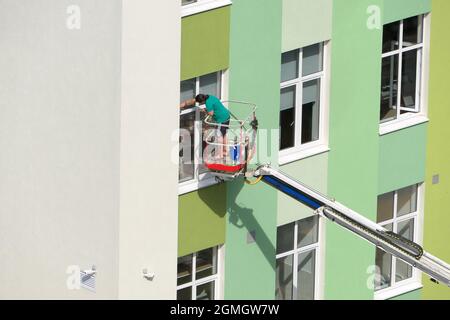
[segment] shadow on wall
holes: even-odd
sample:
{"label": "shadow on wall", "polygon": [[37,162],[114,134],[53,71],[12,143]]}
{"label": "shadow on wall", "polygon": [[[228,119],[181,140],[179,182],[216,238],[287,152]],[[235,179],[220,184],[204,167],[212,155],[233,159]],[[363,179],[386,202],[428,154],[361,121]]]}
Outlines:
{"label": "shadow on wall", "polygon": [[199,189],[198,192],[199,197],[208,207],[214,213],[221,218],[225,217],[226,211],[226,185],[223,183],[212,187]]}
{"label": "shadow on wall", "polygon": [[[274,271],[275,269],[275,252],[276,250],[274,245],[261,226],[255,217],[253,209],[244,207],[233,201],[229,201],[229,205],[228,209],[229,215],[229,222],[239,229],[246,228],[248,232],[253,234],[255,242],[265,257],[267,261],[271,266]],[[235,187],[230,189],[229,197],[236,200],[237,195],[244,186],[243,178],[228,183],[235,183]]]}

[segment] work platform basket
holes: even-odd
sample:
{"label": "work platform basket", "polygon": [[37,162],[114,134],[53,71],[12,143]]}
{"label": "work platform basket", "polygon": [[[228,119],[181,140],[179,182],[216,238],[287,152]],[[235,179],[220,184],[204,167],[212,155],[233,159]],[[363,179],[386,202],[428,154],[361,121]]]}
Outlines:
{"label": "work platform basket", "polygon": [[[213,121],[212,116],[208,115],[204,120],[206,132],[204,136],[206,147],[203,153],[203,162],[206,168],[215,176],[222,179],[232,179],[246,172],[247,165],[255,154],[256,150],[256,139],[258,123],[256,117],[256,104],[238,101],[224,101],[222,102],[230,111],[230,120],[228,125],[220,124]],[[221,133],[226,131],[225,136]]]}

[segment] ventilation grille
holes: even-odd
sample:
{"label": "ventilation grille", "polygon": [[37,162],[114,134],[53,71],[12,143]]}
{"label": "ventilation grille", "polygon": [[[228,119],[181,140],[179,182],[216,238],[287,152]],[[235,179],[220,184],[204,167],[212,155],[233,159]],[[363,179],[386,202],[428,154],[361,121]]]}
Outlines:
{"label": "ventilation grille", "polygon": [[84,271],[80,271],[80,277],[81,287],[82,287],[90,291],[95,292],[95,283],[96,279],[95,278],[95,274],[93,275],[87,275]]}

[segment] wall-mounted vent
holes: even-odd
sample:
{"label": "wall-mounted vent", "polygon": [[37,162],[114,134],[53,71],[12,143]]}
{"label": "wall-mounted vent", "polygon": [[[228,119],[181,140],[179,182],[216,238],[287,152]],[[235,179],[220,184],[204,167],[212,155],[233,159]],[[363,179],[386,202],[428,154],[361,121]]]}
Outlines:
{"label": "wall-mounted vent", "polygon": [[432,182],[434,185],[439,184],[440,180],[440,177],[438,173],[436,176],[435,174],[432,178]]}
{"label": "wall-mounted vent", "polygon": [[80,271],[80,277],[81,287],[93,292],[95,292],[96,276],[95,274],[88,274],[84,271]]}

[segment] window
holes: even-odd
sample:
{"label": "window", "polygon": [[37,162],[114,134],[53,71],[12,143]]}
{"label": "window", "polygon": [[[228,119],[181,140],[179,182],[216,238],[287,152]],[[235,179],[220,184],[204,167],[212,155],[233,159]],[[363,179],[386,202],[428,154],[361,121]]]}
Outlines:
{"label": "window", "polygon": [[[378,196],[377,222],[386,229],[394,232],[414,242],[418,242],[418,238],[419,194],[421,188],[418,184]],[[375,284],[375,291],[382,291],[388,288],[394,288],[404,284],[408,284],[417,279],[416,270],[402,260],[395,257],[378,248],[376,250],[376,264],[378,271],[378,280]]]}
{"label": "window", "polygon": [[380,122],[383,123],[401,119],[421,112],[422,65],[424,50],[424,16],[416,16],[410,18],[385,25],[383,31],[383,47],[382,60],[381,83]]}
{"label": "window", "polygon": [[278,227],[277,234],[276,278],[276,289],[275,296],[277,300],[310,300],[317,299],[318,295],[319,245],[319,216],[315,216],[292,223]]}
{"label": "window", "polygon": [[[205,113],[201,112],[198,108],[193,108],[183,110],[180,114],[180,141],[179,164],[179,182],[185,185],[191,183],[197,183],[202,180],[206,179],[205,173],[208,171],[203,165],[203,151],[207,144],[203,140],[203,121],[205,117]],[[198,94],[209,94],[221,98],[222,76],[222,72],[216,72],[199,77],[182,81],[180,85],[180,102],[193,98]]]}
{"label": "window", "polygon": [[295,153],[301,152],[305,149],[325,144],[324,121],[324,111],[323,94],[325,86],[324,57],[324,43],[320,43],[303,48],[291,51],[282,54],[281,65],[280,119],[280,157]]}
{"label": "window", "polygon": [[228,5],[232,4],[231,0],[181,0],[181,5],[182,15],[183,17],[210,10],[222,7]]}
{"label": "window", "polygon": [[177,279],[177,300],[212,300],[216,299],[218,290],[218,253],[218,248],[214,247],[202,251],[178,258]]}

